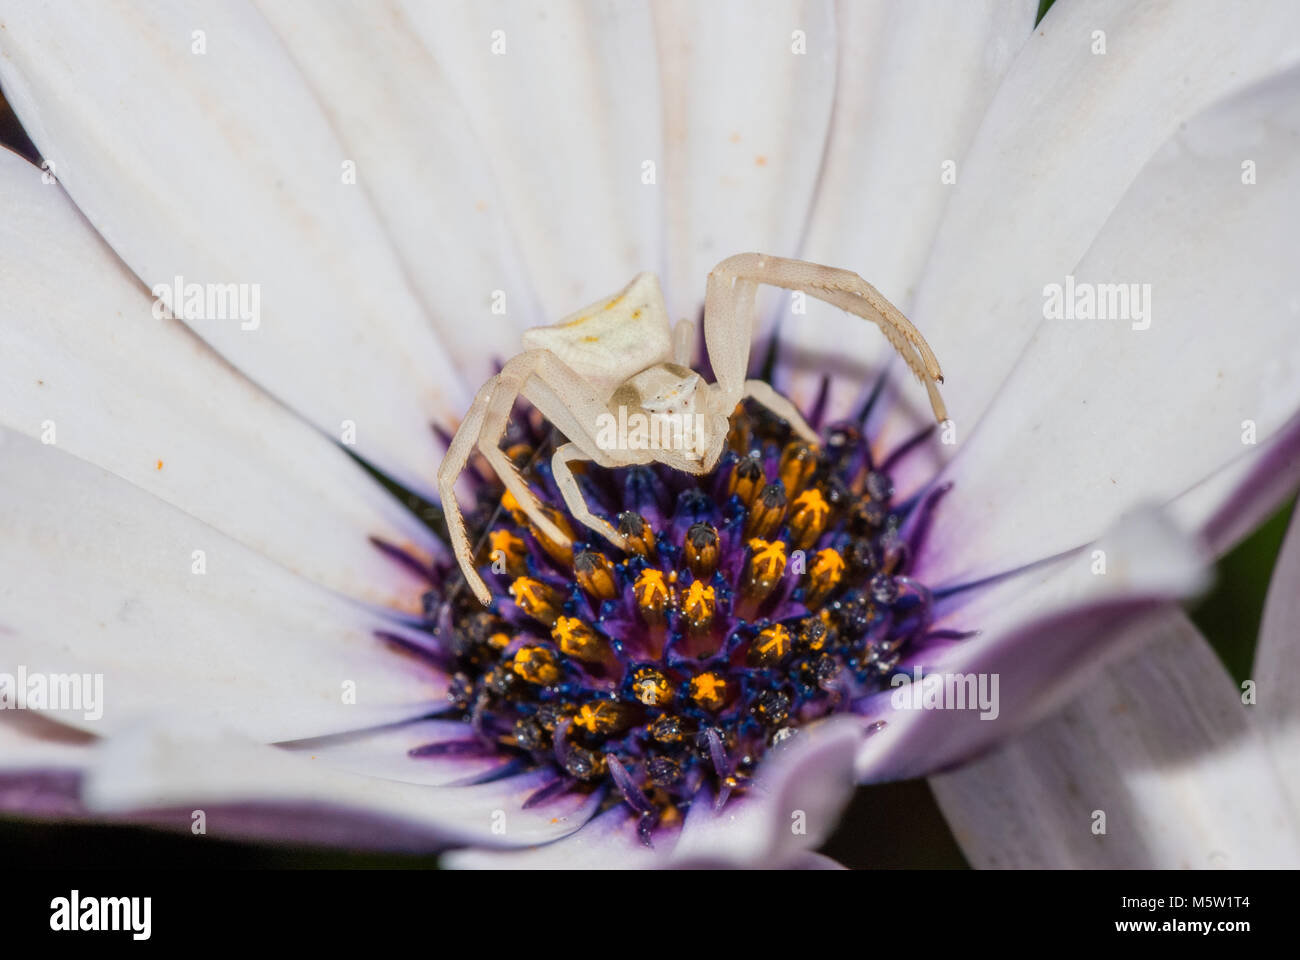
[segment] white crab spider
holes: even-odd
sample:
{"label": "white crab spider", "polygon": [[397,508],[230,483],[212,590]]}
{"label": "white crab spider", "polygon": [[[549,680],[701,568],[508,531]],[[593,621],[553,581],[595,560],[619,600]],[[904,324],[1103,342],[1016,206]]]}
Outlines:
{"label": "white crab spider", "polygon": [[[481,603],[488,606],[492,595],[475,569],[470,543],[453,488],[473,449],[478,449],[540,533],[560,546],[573,543],[543,512],[542,505],[499,445],[515,401],[521,395],[569,440],[555,450],[552,462],[555,480],[573,517],[625,551],[629,544],[612,524],[590,512],[568,463],[585,459],[609,468],[656,462],[695,474],[712,472],[722,453],[732,415],[741,399],[751,398],[788,421],[794,430],[812,443],[818,439],[794,405],[763,381],[747,379],[755,298],[760,283],[801,291],[875,323],[925,387],[938,422],[948,417],[936,385],[943,380],[937,359],[917,329],[876,289],[853,272],[802,261],[750,253],[726,258],[709,273],[703,322],[706,348],[718,381],[709,385],[689,367],[696,325],[686,318],[671,327],[657,278],[649,272],[638,275],[623,291],[580,310],[555,324],[530,329],[522,335],[524,349],[480,389],[452,441],[438,472],[438,486],[454,551],[466,579]],[[694,449],[604,449],[597,441],[599,426],[622,405],[651,418],[668,414],[691,417],[705,427]]]}

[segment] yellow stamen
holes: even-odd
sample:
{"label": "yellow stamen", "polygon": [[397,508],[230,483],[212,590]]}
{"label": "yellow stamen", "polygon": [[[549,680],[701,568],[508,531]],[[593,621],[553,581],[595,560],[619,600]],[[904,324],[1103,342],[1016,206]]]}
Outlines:
{"label": "yellow stamen", "polygon": [[708,580],[716,570],[720,556],[719,537],[716,528],[706,523],[696,523],[688,529],[685,540],[684,553],[686,564],[698,580]]}
{"label": "yellow stamen", "polygon": [[552,636],[565,654],[588,663],[606,662],[610,651],[607,641],[585,622],[575,617],[560,616],[552,630]]}
{"label": "yellow stamen", "polygon": [[695,580],[690,585],[683,606],[683,611],[687,618],[689,628],[696,630],[703,630],[708,628],[712,623],[716,610],[715,589],[710,586],[705,586],[700,580]]}
{"label": "yellow stamen", "polygon": [[785,515],[787,505],[786,488],[779,482],[766,485],[759,496],[751,505],[746,527],[746,537],[770,538],[779,530]]}
{"label": "yellow stamen", "polygon": [[656,569],[646,568],[639,576],[633,587],[634,593],[640,612],[647,623],[663,623],[672,599],[670,589],[662,572]]}
{"label": "yellow stamen", "polygon": [[780,624],[774,624],[759,633],[750,649],[750,659],[753,664],[764,666],[776,666],[790,653],[792,646],[792,637],[788,628]]}
{"label": "yellow stamen", "polygon": [[748,541],[751,552],[747,566],[747,575],[742,586],[744,594],[753,599],[760,599],[767,596],[777,584],[784,573],[787,563],[785,542],[779,540],[769,541],[757,537]]}
{"label": "yellow stamen", "polygon": [[518,577],[513,582],[509,590],[515,601],[524,612],[548,627],[552,626],[558,618],[562,600],[551,587],[534,578],[526,577]]}
{"label": "yellow stamen", "polygon": [[511,662],[513,672],[528,682],[540,685],[548,685],[556,682],[560,677],[560,671],[553,655],[547,648],[538,646],[527,646],[519,649],[515,654]]}
{"label": "yellow stamen", "polygon": [[509,531],[502,529],[489,532],[490,558],[495,570],[498,563],[503,564],[504,572],[513,577],[518,577],[527,573],[527,550],[523,540]]}
{"label": "yellow stamen", "polygon": [[805,602],[810,607],[821,603],[841,581],[845,567],[844,559],[834,548],[825,548],[816,554],[808,571],[809,579]]}
{"label": "yellow stamen", "polygon": [[793,441],[785,446],[778,467],[778,477],[791,495],[797,494],[807,485],[816,471],[818,460],[818,451],[816,446],[800,441]]}
{"label": "yellow stamen", "polygon": [[797,497],[794,503],[794,510],[790,523],[791,536],[796,549],[807,550],[813,545],[825,529],[830,513],[830,507],[820,490],[814,487],[806,490]]}

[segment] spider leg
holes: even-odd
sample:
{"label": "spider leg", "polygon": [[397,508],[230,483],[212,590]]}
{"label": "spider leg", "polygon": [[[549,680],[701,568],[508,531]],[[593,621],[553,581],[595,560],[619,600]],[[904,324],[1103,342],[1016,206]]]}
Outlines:
{"label": "spider leg", "polygon": [[480,435],[489,397],[495,384],[492,379],[480,389],[448,448],[437,475],[437,485],[452,548],[467,582],[477,599],[485,606],[490,605],[491,593],[474,566],[472,549],[461,510],[454,491],[455,483],[467,465],[469,457]]}
{"label": "spider leg", "polygon": [[709,275],[706,298],[705,335],[711,362],[728,398],[740,399],[744,394],[755,293],[759,283],[801,291],[875,323],[926,389],[935,417],[941,423],[949,418],[936,384],[943,382],[942,370],[931,348],[913,324],[873,286],[853,272],[796,260],[750,253],[734,256],[719,263]]}
{"label": "spider leg", "polygon": [[576,478],[568,465],[570,461],[590,458],[577,443],[569,442],[557,448],[552,459],[553,476],[571,515],[585,526],[601,534],[615,546],[626,552],[631,548],[625,537],[609,522],[590,511]]}
{"label": "spider leg", "polygon": [[697,325],[692,321],[684,318],[677,323],[672,330],[673,346],[673,360],[680,365],[691,368],[696,342]]}
{"label": "spider leg", "polygon": [[477,447],[530,520],[540,533],[555,543],[564,546],[571,544],[571,539],[543,511],[541,502],[498,444],[508,424],[510,414],[527,381],[545,355],[543,351],[530,351],[513,357],[492,380],[477,441]]}

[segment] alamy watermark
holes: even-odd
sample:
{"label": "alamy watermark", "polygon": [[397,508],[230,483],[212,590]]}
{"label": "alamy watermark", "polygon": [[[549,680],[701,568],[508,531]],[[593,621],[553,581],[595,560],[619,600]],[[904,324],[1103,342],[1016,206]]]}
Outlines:
{"label": "alamy watermark", "polygon": [[49,924],[52,931],[61,932],[130,932],[134,940],[148,940],[151,936],[151,897],[145,896],[102,897],[82,896],[79,890],[72,889],[69,896],[53,898],[50,903],[51,915]]}
{"label": "alamy watermark", "polygon": [[13,709],[39,710],[82,711],[85,720],[96,721],[103,717],[103,674],[51,674],[28,671],[25,665],[19,665],[16,674],[0,673],[0,710]]}
{"label": "alamy watermark", "polygon": [[891,686],[895,688],[890,698],[891,707],[898,710],[979,710],[981,720],[993,720],[999,716],[999,675],[982,673],[933,673],[928,675],[917,665],[910,676],[901,672],[891,677]]}
{"label": "alamy watermark", "polygon": [[1053,283],[1043,286],[1043,315],[1044,319],[1067,320],[1129,320],[1133,330],[1147,330],[1151,324],[1151,283],[1102,283],[1076,282],[1074,276],[1066,275],[1064,284]]}
{"label": "alamy watermark", "polygon": [[260,283],[207,283],[187,282],[178,274],[170,284],[162,283],[154,285],[151,290],[154,301],[152,312],[155,319],[210,320],[238,320],[242,330],[251,331],[260,328]]}
{"label": "alamy watermark", "polygon": [[704,415],[692,413],[647,413],[635,410],[629,412],[628,408],[620,405],[616,412],[601,413],[596,419],[596,442],[599,449],[611,451],[648,450],[677,450],[690,460],[702,459],[707,441],[707,424]]}

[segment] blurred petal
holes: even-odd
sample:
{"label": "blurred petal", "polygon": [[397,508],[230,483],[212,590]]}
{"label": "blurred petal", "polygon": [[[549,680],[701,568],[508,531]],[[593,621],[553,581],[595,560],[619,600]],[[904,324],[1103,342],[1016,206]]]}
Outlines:
{"label": "blurred petal", "polygon": [[82,766],[96,738],[88,733],[60,723],[36,711],[6,709],[0,716],[0,770],[7,776],[16,770],[39,768],[76,770]]}
{"label": "blurred petal", "polygon": [[[1152,627],[1155,638],[1134,657],[1111,667],[1062,713],[984,759],[931,780],[934,793],[969,861],[976,867],[1061,868],[1118,868],[1295,867],[1300,864],[1300,837],[1277,778],[1239,691],[1207,643],[1181,612],[1171,610]],[[1105,817],[1103,834],[1094,833],[1099,811]]]}
{"label": "blurred petal", "polygon": [[1287,789],[1292,810],[1300,818],[1300,693],[1295,680],[1300,673],[1300,511],[1293,516],[1274,569],[1266,601],[1252,677],[1257,686],[1258,723],[1281,780]]}
{"label": "blurred petal", "polygon": [[929,774],[973,757],[1038,720],[1077,693],[1105,664],[1130,653],[1150,637],[1150,622],[1173,602],[1195,594],[1206,585],[1208,558],[1199,545],[1157,512],[1146,510],[1123,516],[1108,534],[1087,548],[1000,580],[968,589],[940,601],[934,628],[975,634],[966,638],[926,646],[899,665],[904,672],[920,666],[925,674],[982,678],[991,701],[987,709],[912,709],[909,689],[883,691],[860,709],[869,718],[886,724],[867,740],[856,764],[859,779],[871,782]]}
{"label": "blurred petal", "polygon": [[0,662],[25,667],[30,674],[102,674],[102,692],[83,710],[50,711],[57,720],[99,733],[117,730],[139,711],[223,723],[264,740],[286,739],[366,727],[428,713],[443,700],[446,684],[436,669],[387,648],[371,631],[384,622],[376,615],[299,578],[203,524],[96,467],[24,437],[7,434],[0,461],[0,637]]}
{"label": "blurred petal", "polygon": [[6,710],[0,713],[0,813],[46,817],[66,817],[78,814],[81,808],[78,797],[81,771],[87,763],[95,738],[28,710]]}
{"label": "blurred petal", "polygon": [[1216,555],[1225,553],[1254,531],[1274,513],[1280,504],[1300,487],[1300,413],[1296,413],[1284,427],[1258,446],[1249,446],[1246,453],[1176,499],[1171,505],[1171,511],[1185,527],[1200,527],[1206,540]]}
{"label": "blurred petal", "polygon": [[[258,9],[274,28],[305,77],[356,168],[358,184],[372,199],[406,274],[462,375],[473,385],[493,376],[492,360],[518,353],[522,328],[544,321],[533,304],[525,271],[515,252],[504,205],[491,176],[490,164],[449,81],[420,40],[406,14],[396,7],[348,0],[258,0]],[[492,313],[494,290],[505,294],[506,315]]]}
{"label": "blurred petal", "polygon": [[241,284],[246,311],[215,310],[239,317],[186,321],[213,347],[249,377],[334,438],[354,424],[357,452],[408,485],[430,491],[439,451],[429,423],[450,424],[468,403],[467,393],[412,290],[363,186],[344,182],[344,163],[351,158],[273,31],[247,2],[1,4],[6,29],[0,32],[0,82],[17,115],[80,209],[147,288],[185,284]]}
{"label": "blurred petal", "polygon": [[[956,173],[1001,79],[1033,29],[1037,0],[861,3],[842,0],[835,9],[839,62],[827,152],[801,257],[857,271],[906,313],[940,219],[955,185],[944,178],[946,162]],[[832,419],[847,416],[861,404],[873,378],[867,373],[892,351],[873,325],[811,299],[805,315],[783,315],[781,331],[782,357],[807,369],[794,371],[786,391],[805,408],[814,399],[824,373],[834,374],[827,414]]]}
{"label": "blurred petal", "polygon": [[[698,318],[709,270],[728,255],[750,251],[797,257],[822,162],[835,88],[836,34],[834,11],[826,1],[753,3],[740,0],[694,3],[683,0],[661,0],[652,5],[664,93],[664,160],[661,176],[666,194],[667,299],[672,319]],[[756,329],[770,329],[770,314],[759,318]]]}
{"label": "blurred petal", "polygon": [[432,548],[431,536],[347,455],[239,375],[176,320],[154,318],[147,294],[82,218],[58,186],[42,183],[40,172],[18,156],[0,150],[0,197],[7,215],[0,224],[0,322],[0,423],[33,438],[51,434],[59,448],[115,473],[304,577],[370,602],[409,609],[418,604],[422,584],[366,541],[372,534],[394,543],[412,542],[420,553]]}
{"label": "blurred petal", "polygon": [[526,304],[507,307],[531,322],[552,322],[590,302],[621,289],[637,272],[661,270],[661,187],[643,182],[643,163],[661,164],[659,77],[649,11],[644,4],[483,0],[431,3],[414,0],[401,6],[420,41],[431,51],[465,107],[475,134],[484,146],[512,228],[527,263],[544,317],[527,317]]}
{"label": "blurred petal", "polygon": [[[1011,378],[947,472],[955,486],[937,508],[932,536],[916,561],[917,575],[939,585],[1005,570],[1076,547],[1096,537],[1117,515],[1141,501],[1167,502],[1242,455],[1245,421],[1252,423],[1261,443],[1278,433],[1300,407],[1300,295],[1293,255],[1295,223],[1300,220],[1300,69],[1268,81],[1190,121],[1143,171],[1074,273],[1079,284],[1146,284],[1146,316],[1129,319],[1044,319]],[[1243,183],[1242,157],[1258,163],[1258,183]]]}
{"label": "blurred petal", "polygon": [[552,776],[546,773],[531,773],[468,787],[437,787],[354,775],[278,748],[253,743],[232,735],[199,733],[144,725],[111,738],[97,750],[86,777],[84,796],[88,810],[104,816],[130,817],[134,821],[189,832],[194,810],[204,811],[208,836],[280,843],[319,843],[360,849],[433,850],[454,842],[496,846],[524,846],[556,839],[577,830],[595,811],[602,794],[571,793],[527,809],[522,804]]}
{"label": "blurred petal", "polygon": [[[1157,196],[1177,197],[1177,182],[1146,178],[1142,190],[1125,195],[1150,159],[1191,118],[1216,101],[1300,61],[1300,6],[1281,0],[1238,7],[1207,0],[1147,5],[1121,0],[1056,3],[1006,75],[965,159],[916,295],[912,319],[926,335],[949,375],[943,394],[963,439],[970,435],[1042,318],[1043,285],[1064,282],[1090,249],[1091,280],[1151,282],[1156,285],[1157,324],[1169,325],[1179,316],[1152,261],[1197,247],[1230,259],[1210,273],[1230,277],[1237,261],[1266,251],[1252,242],[1242,249],[1205,226],[1225,214],[1225,202],[1244,200],[1240,171],[1243,130],[1220,125],[1217,132],[1230,138],[1218,147],[1180,138],[1175,143],[1193,148],[1204,176],[1211,161],[1222,159],[1220,193],[1208,207],[1185,201],[1139,229],[1147,254],[1130,267],[1115,248],[1116,227],[1108,226],[1110,243],[1093,240],[1118,211],[1131,232],[1138,223],[1134,199],[1155,207]],[[1210,283],[1206,285],[1237,293],[1238,284]],[[1094,54],[1100,30],[1106,53]],[[1073,362],[1051,374],[1076,372]]]}

